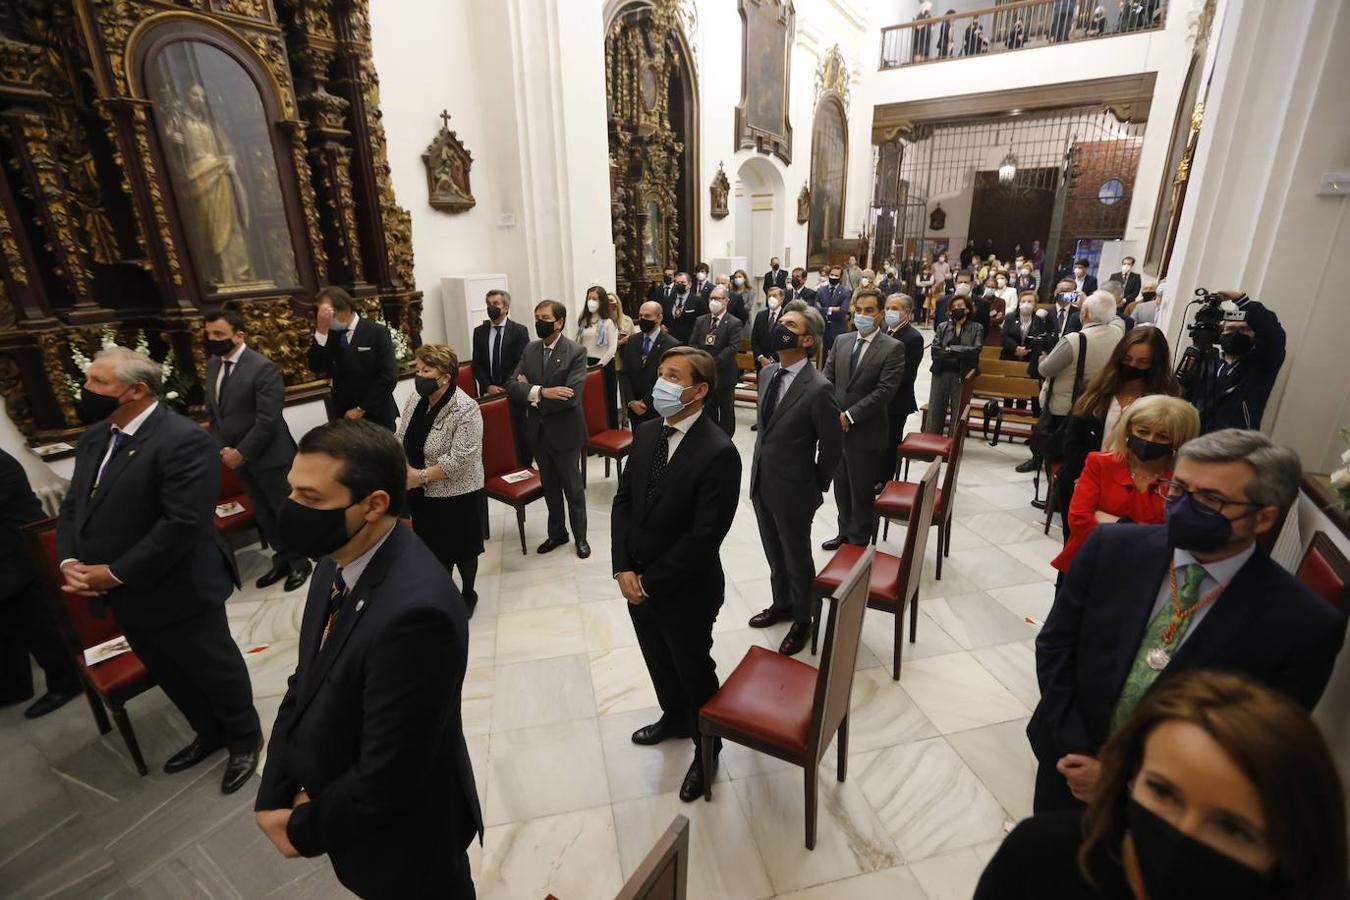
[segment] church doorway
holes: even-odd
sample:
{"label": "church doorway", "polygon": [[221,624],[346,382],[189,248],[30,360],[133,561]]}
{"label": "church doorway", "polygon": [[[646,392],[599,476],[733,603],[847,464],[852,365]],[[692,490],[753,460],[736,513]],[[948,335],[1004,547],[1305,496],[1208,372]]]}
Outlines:
{"label": "church doorway", "polygon": [[[785,210],[787,206],[786,187],[781,174],[774,164],[764,157],[754,156],[745,160],[738,169],[735,190],[735,256],[746,259],[746,267],[753,279],[767,270],[770,258],[784,255]],[[789,260],[783,259],[784,266],[790,268]]]}

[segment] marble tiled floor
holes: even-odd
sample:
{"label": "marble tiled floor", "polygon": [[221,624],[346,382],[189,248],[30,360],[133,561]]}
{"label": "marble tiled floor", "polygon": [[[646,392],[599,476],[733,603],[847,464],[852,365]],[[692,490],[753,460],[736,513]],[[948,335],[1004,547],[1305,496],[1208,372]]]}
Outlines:
{"label": "marble tiled floor", "polygon": [[[629,742],[630,732],[659,714],[624,605],[610,577],[608,513],[616,482],[592,462],[587,495],[594,557],[584,563],[565,551],[521,556],[511,511],[493,505],[490,542],[483,558],[463,701],[464,721],[487,826],[485,844],[470,851],[480,897],[537,898],[552,892],[563,900],[611,897],[677,812],[692,818],[691,898],[966,898],[1010,822],[1029,814],[1034,768],[1022,729],[1037,698],[1031,641],[1051,602],[1055,541],[1042,536],[1029,478],[1012,472],[1027,450],[970,441],[962,469],[951,551],[940,582],[933,577],[933,540],[922,586],[917,644],[905,644],[901,681],[890,680],[893,620],[869,610],[852,701],[849,779],[836,782],[831,751],[822,767],[818,845],[804,850],[802,780],[796,768],[729,744],[710,803],[681,804],[676,794],[691,754],[687,742],[640,749]],[[189,738],[184,722],[156,691],[129,706],[153,773],[137,778],[115,733],[101,740],[82,701],[38,722],[25,722],[15,708],[0,711],[0,895],[8,897],[342,897],[326,862],[279,859],[251,823],[252,791],[222,798],[217,789],[221,760],[176,777],[156,774],[165,757]],[[247,589],[229,601],[229,617],[252,674],[259,712],[269,730],[294,662],[303,595]],[[776,648],[786,626],[756,632],[745,624],[768,601],[767,572],[749,499],[744,499],[722,553],[729,589],[715,629],[714,656],[724,677],[752,644]],[[526,538],[532,549],[545,537],[543,503],[530,507]],[[834,503],[828,496],[816,519],[815,543],[834,534]],[[751,410],[742,409],[736,439],[749,467]],[[255,548],[239,553],[246,577],[256,577],[266,559]],[[896,552],[904,530],[893,527],[889,547]]]}

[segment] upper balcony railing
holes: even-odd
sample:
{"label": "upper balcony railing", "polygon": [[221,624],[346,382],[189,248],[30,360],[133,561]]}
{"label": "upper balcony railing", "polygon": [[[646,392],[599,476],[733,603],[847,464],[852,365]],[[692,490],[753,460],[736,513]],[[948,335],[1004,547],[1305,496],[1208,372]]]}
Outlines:
{"label": "upper balcony railing", "polygon": [[1020,0],[1014,2],[882,28],[880,70],[951,59],[984,55],[1161,29],[1166,25],[1167,0],[1120,0],[1116,3],[1096,4],[1082,0]]}

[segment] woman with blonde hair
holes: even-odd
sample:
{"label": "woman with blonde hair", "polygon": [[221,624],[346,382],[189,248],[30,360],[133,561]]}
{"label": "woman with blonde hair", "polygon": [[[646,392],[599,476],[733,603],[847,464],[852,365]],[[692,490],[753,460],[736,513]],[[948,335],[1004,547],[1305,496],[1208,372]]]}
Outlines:
{"label": "woman with blonde hair", "polygon": [[1344,790],[1325,740],[1307,712],[1282,695],[1242,676],[1195,670],[1169,676],[1166,671],[1102,749],[1100,774],[1087,810],[1041,813],[1017,825],[990,861],[974,894],[975,900],[1118,898],[1125,900],[1200,900],[1204,898],[1298,898],[1302,900],[1344,900],[1347,895],[1347,835]]}
{"label": "woman with blonde hair", "polygon": [[1186,400],[1165,395],[1152,395],[1135,400],[1120,416],[1103,445],[1103,451],[1088,454],[1075,488],[1066,523],[1069,534],[1063,550],[1051,563],[1057,570],[1066,572],[1078,550],[1098,524],[1126,521],[1142,524],[1160,524],[1164,521],[1165,499],[1157,487],[1160,481],[1170,479],[1177,452],[1181,446],[1199,434],[1200,422],[1196,409]]}
{"label": "woman with blonde hair", "polygon": [[425,343],[414,352],[414,393],[405,401],[396,434],[403,444],[407,462],[408,509],[414,530],[450,573],[458,567],[463,598],[471,618],[478,598],[474,589],[479,557],[483,552],[482,507],[484,502],[483,421],[477,402],[457,387],[455,380],[459,365],[457,355],[449,346]]}

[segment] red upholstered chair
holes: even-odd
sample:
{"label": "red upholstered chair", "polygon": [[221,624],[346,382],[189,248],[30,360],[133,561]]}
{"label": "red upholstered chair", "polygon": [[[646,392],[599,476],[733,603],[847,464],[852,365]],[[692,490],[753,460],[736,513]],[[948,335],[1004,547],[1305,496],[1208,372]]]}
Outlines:
{"label": "red upholstered chair", "polygon": [[231,550],[229,557],[236,583],[240,582],[239,570],[233,551],[235,544],[234,538],[238,533],[251,529],[256,530],[258,538],[264,548],[268,547],[266,539],[258,525],[252,502],[234,470],[221,463],[222,483],[218,504],[235,503],[242,507],[240,511],[225,517],[213,514],[213,523]]}
{"label": "red upholstered chair", "polygon": [[483,459],[485,479],[485,493],[487,497],[513,507],[516,511],[522,554],[526,553],[525,532],[525,506],[543,496],[542,484],[538,472],[531,470],[528,478],[512,483],[505,480],[503,476],[521,470],[516,453],[508,399],[504,394],[489,399],[479,400],[479,406],[483,419]]}
{"label": "red upholstered chair", "polygon": [[474,376],[471,363],[466,362],[459,364],[456,376],[456,385],[468,396],[476,399],[479,396],[475,377]]}
{"label": "red upholstered chair", "polygon": [[685,900],[688,889],[689,845],[689,819],[682,815],[676,815],[670,826],[635,870],[616,896],[616,900]]}
{"label": "red upholstered chair", "polygon": [[[955,442],[951,459],[947,462],[942,484],[937,491],[934,507],[933,523],[938,527],[936,578],[941,580],[942,558],[949,554],[953,511],[957,478],[961,462],[968,423],[963,420],[958,423],[954,438]],[[918,485],[907,481],[890,481],[874,501],[875,514],[873,536],[875,542],[877,524],[884,520],[883,538],[888,537],[889,525],[892,519],[909,520],[917,507],[918,495]]]}
{"label": "red upholstered chair", "polygon": [[[898,557],[877,551],[874,558],[867,600],[868,607],[893,614],[895,627],[893,663],[893,679],[899,681],[905,605],[909,605],[910,619],[909,640],[912,644],[916,639],[919,592],[928,536],[931,527],[937,490],[939,463],[932,461],[918,484],[918,513],[909,520],[902,555]],[[816,640],[823,599],[835,595],[846,577],[862,556],[866,548],[844,543],[816,576],[813,583],[812,638],[812,653],[816,653]]]}
{"label": "red upholstered chair", "polygon": [[805,662],[753,645],[719,690],[701,709],[699,722],[706,800],[711,800],[714,738],[735,742],[804,768],[805,788],[805,846],[813,850],[816,842],[818,765],[837,731],[837,780],[846,780],[848,720],[851,692],[875,550],[869,547],[864,550],[834,596],[830,609],[819,671]]}
{"label": "red upholstered chair", "polygon": [[897,466],[896,479],[900,477],[900,467],[903,460],[903,479],[908,480],[909,463],[911,459],[931,461],[935,459],[948,461],[955,442],[951,435],[955,435],[958,422],[968,422],[977,373],[973,370],[966,377],[963,383],[959,404],[954,408],[942,435],[932,434],[921,431],[908,433],[897,447]]}
{"label": "red upholstered chair", "polygon": [[1296,577],[1313,592],[1340,609],[1350,611],[1350,561],[1324,532],[1318,531],[1314,535],[1296,572]]}
{"label": "red upholstered chair", "polygon": [[608,428],[603,370],[599,367],[593,367],[587,370],[583,393],[583,407],[588,433],[588,438],[582,460],[583,478],[586,474],[586,459],[591,455],[604,456],[606,478],[610,473],[610,459],[616,460],[618,471],[622,471],[623,461],[630,451],[634,434],[630,430]]}
{"label": "red upholstered chair", "polygon": [[85,687],[85,692],[98,729],[102,735],[112,731],[104,705],[106,703],[139,773],[146,776],[148,770],[124,705],[128,701],[154,686],[154,681],[134,652],[125,653],[93,666],[85,664],[83,650],[121,636],[122,631],[111,610],[105,608],[103,618],[93,616],[88,598],[76,596],[59,589],[64,580],[60,573],[56,541],[56,518],[52,518],[22,527],[21,536],[27,556],[34,564],[42,594],[54,614],[68,651],[72,655]]}

